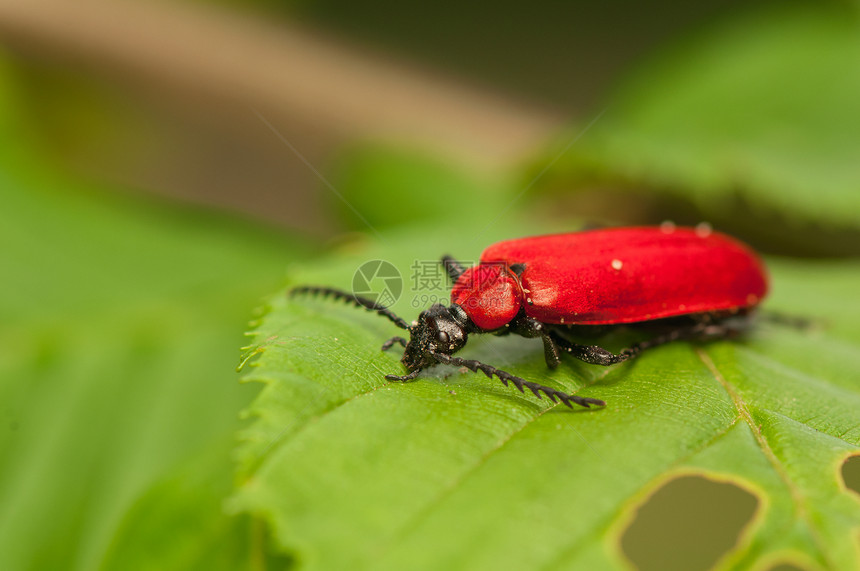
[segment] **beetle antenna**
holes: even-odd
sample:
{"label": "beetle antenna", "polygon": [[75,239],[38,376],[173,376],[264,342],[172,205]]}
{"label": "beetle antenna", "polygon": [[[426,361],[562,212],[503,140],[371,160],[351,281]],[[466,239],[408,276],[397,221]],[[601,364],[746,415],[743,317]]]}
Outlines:
{"label": "beetle antenna", "polygon": [[290,297],[301,294],[319,295],[324,298],[329,297],[338,300],[342,300],[353,304],[358,307],[362,307],[370,311],[374,311],[387,318],[399,327],[406,330],[410,330],[411,326],[408,322],[385,307],[371,300],[345,291],[332,288],[316,286],[301,286],[291,289],[288,294]]}
{"label": "beetle antenna", "polygon": [[544,393],[551,401],[556,402],[560,401],[570,408],[573,408],[571,402],[587,408],[591,405],[605,406],[606,402],[597,399],[568,394],[536,383],[530,382],[477,360],[464,359],[434,352],[431,356],[440,363],[466,367],[475,372],[482,371],[489,379],[494,375],[500,379],[506,387],[510,381],[519,391],[524,393],[524,388],[528,388],[537,398],[542,398],[540,392]]}
{"label": "beetle antenna", "polygon": [[456,282],[458,279],[466,270],[461,263],[449,255],[442,256],[441,262],[443,266],[453,282]]}

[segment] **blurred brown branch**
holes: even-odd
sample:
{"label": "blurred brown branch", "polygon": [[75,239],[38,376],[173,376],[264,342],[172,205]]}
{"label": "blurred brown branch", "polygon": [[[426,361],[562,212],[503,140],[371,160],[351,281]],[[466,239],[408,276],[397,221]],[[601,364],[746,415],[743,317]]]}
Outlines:
{"label": "blurred brown branch", "polygon": [[509,164],[544,141],[566,118],[457,83],[449,79],[343,45],[291,23],[267,21],[198,4],[96,0],[70,3],[57,0],[3,0],[0,4],[0,33],[17,48],[34,49],[53,57],[141,77],[205,96],[215,96],[256,107],[276,121],[297,119],[338,140],[369,138],[416,144],[464,162],[494,168]]}

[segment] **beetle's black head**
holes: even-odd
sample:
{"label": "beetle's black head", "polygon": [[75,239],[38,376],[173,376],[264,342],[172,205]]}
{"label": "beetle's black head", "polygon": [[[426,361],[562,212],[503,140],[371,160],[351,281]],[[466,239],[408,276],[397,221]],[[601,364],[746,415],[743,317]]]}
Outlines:
{"label": "beetle's black head", "polygon": [[431,356],[432,353],[451,355],[462,348],[466,344],[470,320],[462,309],[456,304],[449,307],[439,304],[435,304],[420,314],[416,322],[410,329],[411,336],[402,358],[402,362],[408,370],[413,371],[427,367],[437,363]]}

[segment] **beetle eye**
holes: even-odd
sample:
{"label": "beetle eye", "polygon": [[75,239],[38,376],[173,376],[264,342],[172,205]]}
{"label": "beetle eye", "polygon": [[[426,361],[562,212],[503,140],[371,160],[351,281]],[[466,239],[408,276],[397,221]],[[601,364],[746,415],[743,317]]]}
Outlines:
{"label": "beetle eye", "polygon": [[449,341],[449,335],[444,331],[439,331],[437,334],[437,339],[439,342],[447,344]]}

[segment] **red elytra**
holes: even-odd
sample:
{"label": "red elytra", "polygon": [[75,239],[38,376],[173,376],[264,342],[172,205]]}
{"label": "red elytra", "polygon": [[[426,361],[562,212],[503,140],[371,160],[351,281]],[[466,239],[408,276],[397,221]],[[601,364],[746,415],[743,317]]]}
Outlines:
{"label": "red elytra", "polygon": [[[767,293],[768,285],[764,266],[756,254],[739,241],[713,230],[671,227],[620,228],[531,237],[501,242],[488,247],[481,256],[481,264],[465,271],[452,287],[451,302],[461,306],[476,325],[485,330],[493,330],[505,326],[523,309],[526,315],[543,323],[588,325],[625,324],[698,313],[736,310],[756,306]],[[512,268],[522,268],[518,276]]]}

